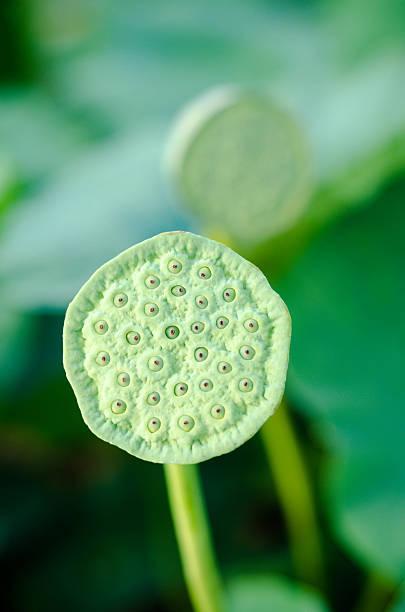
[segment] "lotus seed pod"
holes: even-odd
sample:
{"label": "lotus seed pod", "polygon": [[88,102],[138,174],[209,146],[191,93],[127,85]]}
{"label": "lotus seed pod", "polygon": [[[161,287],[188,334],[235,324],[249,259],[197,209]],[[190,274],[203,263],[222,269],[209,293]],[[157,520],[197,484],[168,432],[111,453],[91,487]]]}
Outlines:
{"label": "lotus seed pod", "polygon": [[[283,394],[287,368],[291,326],[287,308],[257,268],[224,245],[186,232],[172,232],[153,237],[123,252],[96,271],[69,305],[64,326],[64,366],[85,421],[96,435],[140,458],[159,463],[196,463],[233,450],[254,435],[276,408]],[[124,293],[128,300],[123,307],[117,307],[114,298]],[[181,296],[171,290],[180,285],[185,291]],[[202,297],[205,307],[201,309],[198,303]]]}
{"label": "lotus seed pod", "polygon": [[300,127],[288,111],[280,108],[266,96],[238,90],[234,87],[221,87],[210,91],[188,105],[181,114],[175,124],[167,153],[167,162],[171,176],[185,205],[196,213],[213,235],[227,235],[231,242],[248,248],[263,242],[291,227],[303,212],[309,200],[311,180],[309,148]]}

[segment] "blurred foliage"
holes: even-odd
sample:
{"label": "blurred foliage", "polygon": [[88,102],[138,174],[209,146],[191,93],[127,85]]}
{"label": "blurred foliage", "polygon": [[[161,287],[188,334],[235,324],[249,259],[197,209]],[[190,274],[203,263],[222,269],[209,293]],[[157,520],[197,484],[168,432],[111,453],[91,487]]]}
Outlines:
{"label": "blurred foliage", "polygon": [[[368,600],[367,612],[381,611],[405,576],[403,536],[404,497],[403,392],[400,382],[400,299],[403,295],[403,203],[405,195],[405,4],[400,0],[314,0],[310,3],[228,0],[199,2],[58,0],[3,0],[0,9],[0,311],[0,480],[3,496],[0,504],[1,610],[167,611],[189,609],[159,466],[142,463],[95,439],[84,425],[61,366],[62,313],[71,297],[100,263],[136,242],[169,228],[203,230],[178,202],[165,175],[164,156],[173,120],[184,104],[211,87],[234,84],[268,93],[280,107],[293,112],[309,141],[314,169],[314,192],[305,213],[291,229],[260,246],[254,243],[244,246],[286,300],[293,317],[293,342],[287,394],[314,485],[323,539],[327,584],[321,596],[296,583],[280,507],[257,436],[238,450],[201,466],[217,552],[229,589],[231,610],[355,610]],[[367,599],[362,593],[369,572],[382,578],[379,597]],[[401,597],[392,609],[403,610]]]}
{"label": "blurred foliage", "polygon": [[405,550],[402,541],[395,536],[401,531],[405,511],[405,479],[402,467],[404,422],[403,409],[405,398],[400,379],[400,358],[401,340],[398,332],[399,318],[393,309],[395,302],[404,298],[402,277],[405,261],[402,233],[405,217],[403,204],[405,185],[403,179],[385,192],[372,207],[341,223],[314,243],[282,282],[280,289],[290,307],[295,328],[288,382],[288,394],[294,404],[310,416],[313,426],[334,452],[334,460],[327,467],[326,482],[330,493],[332,521],[348,546],[360,554],[367,563],[397,578],[405,574]]}
{"label": "blurred foliage", "polygon": [[284,579],[276,577],[260,576],[261,575],[233,579],[230,584],[230,609],[233,612],[244,612],[248,610],[251,612],[268,612],[269,608],[269,602],[271,602],[272,609],[289,612],[327,612],[327,608],[319,597],[307,588],[290,583]]}

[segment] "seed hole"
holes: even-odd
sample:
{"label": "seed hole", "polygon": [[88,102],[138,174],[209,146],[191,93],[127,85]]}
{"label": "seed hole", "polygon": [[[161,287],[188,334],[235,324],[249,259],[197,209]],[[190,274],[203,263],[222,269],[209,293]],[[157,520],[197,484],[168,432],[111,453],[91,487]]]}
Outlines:
{"label": "seed hole", "polygon": [[160,284],[160,279],[152,274],[145,279],[145,286],[150,289],[154,289],[158,287]]}
{"label": "seed hole", "polygon": [[202,295],[198,295],[195,299],[195,302],[198,308],[203,309],[204,309],[207,307],[208,303],[208,301],[206,297]]}
{"label": "seed hole", "polygon": [[239,390],[242,392],[248,392],[252,391],[253,387],[253,383],[251,379],[247,378],[244,378],[239,381]]}
{"label": "seed hole", "polygon": [[124,293],[119,293],[114,296],[113,302],[116,307],[120,308],[124,306],[128,301],[128,296]]}
{"label": "seed hole", "polygon": [[147,403],[150,405],[157,405],[160,401],[160,394],[157,392],[155,391],[147,395]]}
{"label": "seed hole", "polygon": [[191,324],[191,331],[196,334],[201,333],[203,330],[205,326],[204,323],[200,322],[201,321],[197,321]]}
{"label": "seed hole", "polygon": [[173,339],[177,338],[179,335],[179,328],[176,326],[170,326],[166,328],[165,333],[168,338]]}
{"label": "seed hole", "polygon": [[232,288],[226,288],[223,293],[223,299],[227,302],[231,302],[235,299],[236,293],[234,289]]}
{"label": "seed hole", "polygon": [[222,316],[218,318],[216,322],[216,326],[220,329],[224,329],[228,324],[229,323],[229,319],[226,317]]}
{"label": "seed hole", "polygon": [[209,379],[203,379],[200,383],[200,385],[199,386],[202,391],[207,392],[212,390],[213,388],[213,382]]}
{"label": "seed hole", "polygon": [[115,414],[121,414],[126,411],[127,406],[125,402],[121,399],[115,399],[111,404],[111,411]]}
{"label": "seed hole", "polygon": [[250,360],[255,356],[255,352],[254,348],[248,345],[244,345],[240,347],[239,352],[243,359]]}
{"label": "seed hole", "polygon": [[96,357],[96,363],[99,365],[103,366],[107,365],[110,361],[110,357],[108,353],[104,351],[102,351],[98,353]]}
{"label": "seed hole", "polygon": [[158,356],[154,356],[149,359],[148,364],[149,369],[153,371],[158,371],[162,369],[163,365],[163,360],[162,358]]}
{"label": "seed hole", "polygon": [[182,265],[181,262],[175,259],[169,261],[168,266],[169,273],[170,272],[174,274],[178,274],[182,269]]}
{"label": "seed hole", "polygon": [[159,312],[159,307],[154,303],[146,303],[144,307],[144,311],[146,315],[152,317],[156,316]]}
{"label": "seed hole", "polygon": [[137,331],[131,330],[133,331],[129,331],[126,335],[126,339],[129,344],[133,345],[137,345],[139,342],[141,337],[139,333]]}
{"label": "seed hole", "polygon": [[105,334],[108,330],[108,325],[106,321],[104,320],[99,320],[94,326],[96,332],[101,335]]}
{"label": "seed hole", "polygon": [[159,430],[161,426],[161,421],[156,417],[152,417],[148,422],[147,427],[150,433],[154,433],[158,431]]}
{"label": "seed hole", "polygon": [[244,323],[244,325],[245,329],[251,333],[253,333],[257,331],[259,326],[258,327],[258,322],[254,319],[247,319]]}
{"label": "seed hole", "polygon": [[119,385],[125,387],[129,385],[130,383],[130,378],[129,374],[125,372],[121,372],[117,377],[117,381]]}
{"label": "seed hole", "polygon": [[215,404],[211,409],[211,416],[216,419],[221,419],[224,417],[225,413],[225,409],[223,405]]}
{"label": "seed hole", "polygon": [[186,394],[188,389],[188,385],[186,383],[182,382],[178,383],[177,383],[174,388],[174,392],[176,396],[182,396]]}
{"label": "seed hole", "polygon": [[205,361],[208,355],[208,350],[204,347],[197,347],[199,348],[195,349],[194,354],[195,360],[199,362]]}
{"label": "seed hole", "polygon": [[218,363],[217,368],[219,372],[219,373],[224,374],[229,373],[232,369],[232,365],[227,362],[222,361]]}
{"label": "seed hole", "polygon": [[180,428],[187,432],[188,432],[194,427],[195,423],[194,419],[191,416],[187,415],[182,415],[178,420],[178,424]]}
{"label": "seed hole", "polygon": [[198,272],[198,276],[202,279],[204,280],[208,280],[212,275],[211,269],[205,266],[201,268],[200,268]]}
{"label": "seed hole", "polygon": [[171,288],[171,293],[176,297],[180,297],[185,295],[186,294],[186,290],[183,286],[179,285],[177,285]]}

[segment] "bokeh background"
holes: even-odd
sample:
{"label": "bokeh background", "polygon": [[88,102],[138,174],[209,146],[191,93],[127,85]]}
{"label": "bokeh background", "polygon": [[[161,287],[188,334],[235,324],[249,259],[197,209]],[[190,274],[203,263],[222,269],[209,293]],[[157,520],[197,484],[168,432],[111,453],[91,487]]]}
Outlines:
{"label": "bokeh background", "polygon": [[[280,433],[278,458],[270,457],[260,434],[231,454],[200,465],[220,568],[229,589],[232,610],[291,612],[405,610],[400,584],[405,577],[405,402],[400,367],[400,348],[404,290],[405,108],[405,4],[400,0],[222,1],[107,0],[2,0],[0,11],[0,498],[1,609],[5,611],[190,611],[173,531],[161,467],[142,462],[96,439],[84,424],[62,367],[61,338],[64,310],[80,286],[99,265],[125,248],[160,231],[186,228],[206,235],[210,224],[177,196],[164,165],[173,122],[185,104],[212,87],[233,84],[263,92],[294,117],[307,140],[312,179],[305,209],[289,228],[261,243],[232,244],[259,265],[289,306],[293,321],[293,338],[285,407],[294,435],[291,442]],[[292,540],[291,511],[299,535],[300,503],[293,504],[298,478],[290,459],[297,452],[305,471],[322,551],[321,564],[307,573],[293,561],[301,542]],[[224,196],[218,207],[232,207],[232,198]],[[218,228],[218,238],[227,240],[227,226]]]}

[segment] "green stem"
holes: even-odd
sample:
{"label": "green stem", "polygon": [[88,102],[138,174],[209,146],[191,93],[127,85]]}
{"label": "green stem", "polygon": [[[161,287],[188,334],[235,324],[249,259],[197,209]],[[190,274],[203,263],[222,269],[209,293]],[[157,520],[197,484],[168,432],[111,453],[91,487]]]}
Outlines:
{"label": "green stem", "polygon": [[283,510],[290,542],[292,558],[299,578],[304,581],[320,586],[324,586],[324,576],[321,547],[321,540],[317,526],[315,506],[311,485],[306,466],[284,402],[274,415],[267,422],[262,429],[263,442]]}
{"label": "green stem", "polygon": [[367,577],[360,598],[354,607],[353,612],[379,612],[382,610],[388,610],[389,606],[388,605],[393,596],[395,589],[395,585],[388,579],[372,571]]}
{"label": "green stem", "polygon": [[181,557],[184,575],[195,612],[223,612],[223,590],[216,564],[208,521],[197,466],[193,465],[184,465],[166,464],[164,467],[170,506]]}

